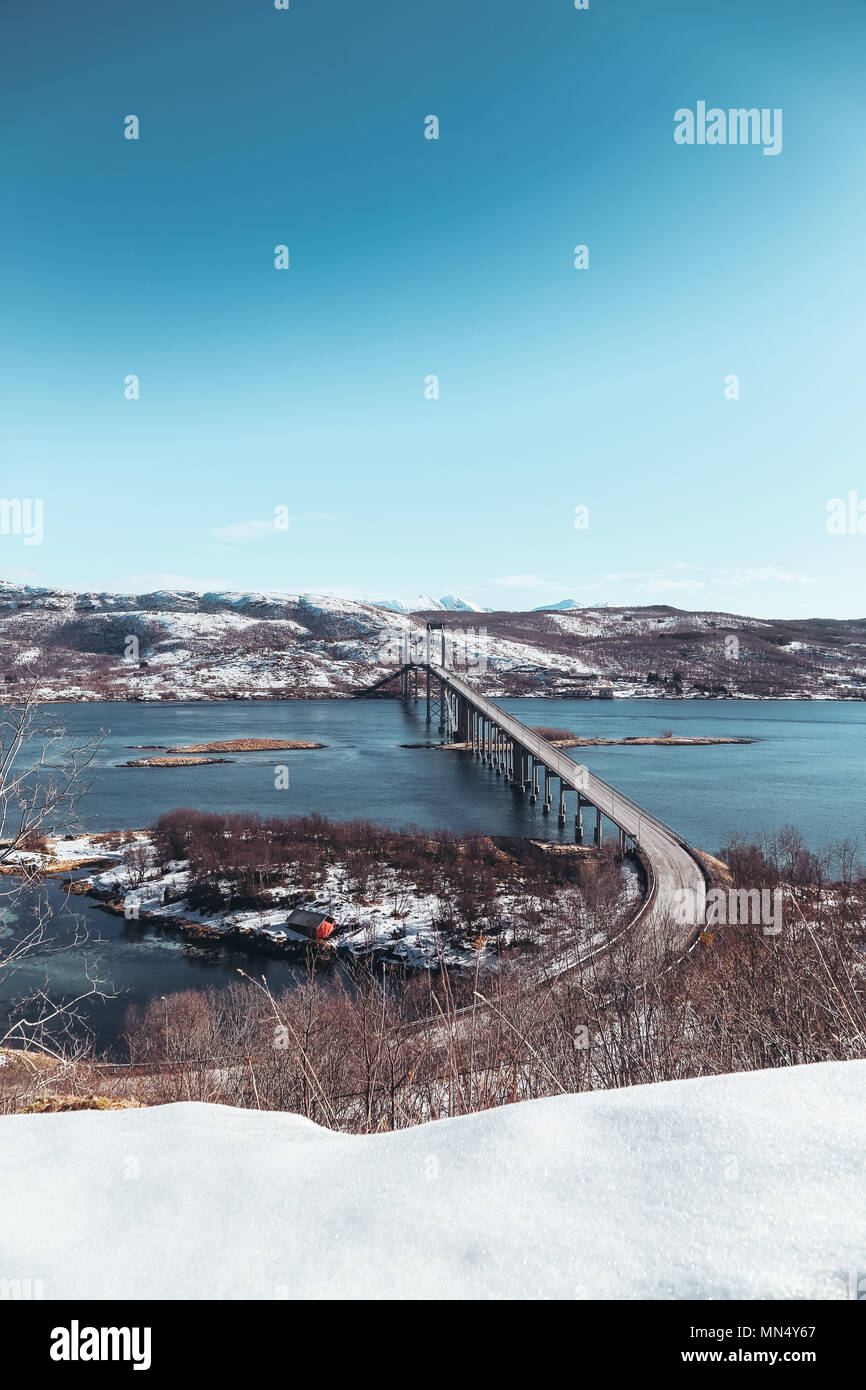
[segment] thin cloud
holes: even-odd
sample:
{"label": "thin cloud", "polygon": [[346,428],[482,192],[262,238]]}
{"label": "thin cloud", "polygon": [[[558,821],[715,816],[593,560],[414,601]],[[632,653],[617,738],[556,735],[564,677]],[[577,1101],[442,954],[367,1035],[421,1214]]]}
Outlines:
{"label": "thin cloud", "polygon": [[517,574],[498,578],[490,582],[501,588],[530,589],[555,589],[559,587],[556,583],[530,574]]}
{"label": "thin cloud", "polygon": [[254,542],[271,535],[278,535],[295,525],[302,525],[334,522],[338,519],[331,514],[323,512],[311,512],[288,517],[289,527],[276,525],[276,518],[247,520],[211,528],[209,534],[215,539],[224,543],[234,544]]}

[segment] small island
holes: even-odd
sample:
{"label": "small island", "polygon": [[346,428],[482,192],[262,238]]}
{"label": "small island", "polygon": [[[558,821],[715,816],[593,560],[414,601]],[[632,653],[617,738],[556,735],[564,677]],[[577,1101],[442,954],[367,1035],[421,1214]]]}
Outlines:
{"label": "small island", "polygon": [[236,760],[227,758],[190,756],[184,757],[159,756],[155,757],[131,760],[117,765],[123,767],[180,767],[234,762]]}
{"label": "small island", "polygon": [[752,744],[756,739],[740,737],[703,736],[633,736],[613,739],[599,738],[574,738],[555,742],[556,747],[584,747],[634,745],[673,746],[704,746],[728,744]]}
{"label": "small island", "polygon": [[316,742],[281,739],[255,738],[239,738],[234,739],[179,746],[172,746],[165,749],[168,753],[174,755],[285,750],[310,750],[326,748],[324,744]]}
{"label": "small island", "polygon": [[664,729],[656,736],[629,736],[618,738],[581,737],[567,729],[544,726],[533,726],[533,731],[546,739],[554,746],[562,748],[629,745],[688,746],[704,746],[726,744],[750,744],[756,741],[752,738],[727,736],[675,736],[672,730]]}
{"label": "small island", "polygon": [[[532,731],[542,737],[555,748],[620,746],[679,746],[744,745],[756,742],[754,738],[730,736],[677,736],[667,729],[656,736],[627,736],[619,738],[581,737],[569,730],[544,726],[533,726]],[[445,751],[464,751],[471,748],[471,744],[464,742],[452,742],[441,744],[405,744],[400,746],[408,748],[435,748]]]}

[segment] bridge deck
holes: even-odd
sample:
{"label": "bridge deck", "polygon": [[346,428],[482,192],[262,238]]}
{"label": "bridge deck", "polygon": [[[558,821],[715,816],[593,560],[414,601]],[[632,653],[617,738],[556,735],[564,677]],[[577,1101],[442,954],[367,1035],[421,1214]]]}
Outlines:
{"label": "bridge deck", "polygon": [[[683,839],[673,830],[623,794],[572,759],[478,691],[454,672],[431,664],[428,670],[547,767],[566,786],[578,792],[633,840],[651,871],[650,893],[646,907],[647,924],[664,925],[669,944],[684,949],[693,937],[695,922],[702,920],[706,885],[703,871]],[[687,919],[678,923],[677,918],[683,916]]]}

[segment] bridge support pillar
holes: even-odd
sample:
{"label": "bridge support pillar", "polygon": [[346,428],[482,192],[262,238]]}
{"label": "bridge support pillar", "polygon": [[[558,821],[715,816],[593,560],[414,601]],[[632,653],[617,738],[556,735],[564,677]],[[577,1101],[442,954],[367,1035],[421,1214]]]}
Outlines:
{"label": "bridge support pillar", "polygon": [[582,808],[583,804],[581,794],[577,794],[577,811],[575,819],[575,841],[578,845],[583,843],[583,823]]}
{"label": "bridge support pillar", "polygon": [[618,831],[618,853],[621,858],[625,856],[626,842],[626,835],[624,830],[620,827]]}
{"label": "bridge support pillar", "polygon": [[469,721],[470,711],[468,703],[462,696],[457,696],[457,720],[456,741],[459,743],[468,743],[469,739]]}
{"label": "bridge support pillar", "polygon": [[426,722],[429,726],[431,722],[431,678],[429,664],[426,669]]}
{"label": "bridge support pillar", "polygon": [[551,806],[551,777],[549,768],[545,765],[544,772],[544,786],[543,809],[544,814],[548,814]]}
{"label": "bridge support pillar", "polygon": [[566,822],[566,809],[565,786],[560,778],[559,807],[558,820],[559,826],[564,826]]}
{"label": "bridge support pillar", "polygon": [[440,678],[439,683],[439,698],[440,720],[437,731],[441,735],[445,733],[446,713],[446,694],[444,681]]}
{"label": "bridge support pillar", "polygon": [[600,808],[596,807],[596,821],[594,833],[594,843],[597,848],[600,848],[602,841],[602,815]]}
{"label": "bridge support pillar", "polygon": [[532,804],[536,803],[538,798],[539,784],[539,765],[537,760],[533,756],[532,765],[532,770],[531,791],[530,800]]}
{"label": "bridge support pillar", "polygon": [[502,733],[497,725],[495,732],[494,754],[496,775],[499,776],[502,774]]}

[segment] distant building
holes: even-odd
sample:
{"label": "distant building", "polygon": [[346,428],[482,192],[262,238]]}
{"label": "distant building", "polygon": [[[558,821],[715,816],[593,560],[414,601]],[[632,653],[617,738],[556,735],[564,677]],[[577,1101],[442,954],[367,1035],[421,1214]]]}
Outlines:
{"label": "distant building", "polygon": [[288,916],[286,924],[291,930],[315,940],[325,940],[330,936],[335,927],[335,922],[331,918],[319,911],[312,911],[298,908],[293,910]]}

